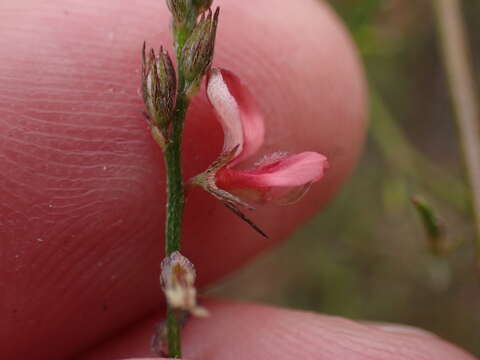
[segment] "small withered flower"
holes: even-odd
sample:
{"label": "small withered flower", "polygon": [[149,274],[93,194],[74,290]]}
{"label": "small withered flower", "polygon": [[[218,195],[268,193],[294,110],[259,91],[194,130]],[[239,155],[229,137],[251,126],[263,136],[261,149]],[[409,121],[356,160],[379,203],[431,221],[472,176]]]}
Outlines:
{"label": "small withered flower", "polygon": [[219,9],[218,7],[213,15],[210,8],[207,13],[204,13],[194,27],[191,34],[185,43],[182,49],[182,56],[180,60],[180,68],[185,76],[186,84],[186,89],[187,96],[192,96],[198,87],[202,78],[206,73],[210,67],[212,62],[219,14]]}
{"label": "small withered flower", "polygon": [[175,105],[176,83],[176,74],[169,54],[161,47],[157,56],[152,48],[146,55],[145,42],[142,51],[142,95],[148,111],[152,129],[152,136],[159,132],[164,135],[173,113]]}
{"label": "small withered flower", "polygon": [[241,163],[255,154],[263,144],[265,131],[264,120],[260,113],[253,96],[241,82],[239,78],[227,70],[212,68],[207,76],[207,96],[216,113],[224,133],[224,143],[223,150],[218,158],[207,170],[193,178],[190,183],[201,187],[218,199],[228,208],[234,212],[261,234],[266,235],[242,213],[238,207],[253,209],[246,201],[261,204],[267,203],[288,204],[296,201],[304,195],[313,183],[321,179],[329,165],[326,157],[316,152],[309,151],[291,155],[282,152],[278,152],[264,158],[256,163],[253,169],[247,170],[235,168]]}
{"label": "small withered flower", "polygon": [[208,311],[197,304],[197,292],[194,285],[196,274],[193,264],[179,252],[175,251],[169,256],[164,259],[161,264],[161,272],[160,279],[167,301],[168,305],[174,309],[186,311],[195,316],[203,317],[208,315]]}

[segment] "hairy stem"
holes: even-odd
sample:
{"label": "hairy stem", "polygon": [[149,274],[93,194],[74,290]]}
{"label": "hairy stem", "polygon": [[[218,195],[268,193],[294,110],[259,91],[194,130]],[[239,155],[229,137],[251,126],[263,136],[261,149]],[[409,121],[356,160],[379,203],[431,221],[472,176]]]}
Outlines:
{"label": "hairy stem", "polygon": [[168,354],[169,358],[181,358],[181,332],[180,334],[181,328],[180,323],[177,318],[174,310],[169,308],[167,311],[166,325],[167,327],[167,334]]}
{"label": "hairy stem", "polygon": [[438,25],[439,37],[454,109],[461,139],[463,154],[472,194],[472,204],[476,229],[476,238],[477,258],[480,262],[480,129],[479,125],[480,117],[480,111],[475,92],[475,87],[473,73],[470,61],[465,29],[459,0],[433,0],[434,7]]}
{"label": "hairy stem", "polygon": [[167,207],[165,251],[167,256],[176,251],[180,251],[180,246],[182,219],[184,204],[184,194],[181,161],[181,141],[183,129],[183,125],[188,103],[187,97],[183,94],[177,100],[173,123],[173,129],[170,141],[166,146],[164,154],[167,176]]}
{"label": "hairy stem", "polygon": [[[181,230],[184,205],[184,192],[181,162],[181,141],[185,116],[188,106],[188,100],[185,94],[179,94],[175,111],[173,122],[173,128],[171,140],[167,145],[164,153],[167,175],[167,206],[165,244],[165,252],[167,257],[175,251],[180,251]],[[181,348],[180,325],[175,313],[172,309],[168,309],[167,314],[167,327],[168,349],[170,358],[181,358]]]}
{"label": "hairy stem", "polygon": [[[176,104],[172,122],[172,130],[171,137],[165,148],[164,157],[167,175],[167,207],[165,235],[165,252],[167,257],[175,251],[180,251],[181,231],[184,206],[184,189],[182,173],[181,150],[183,127],[187,110],[189,105],[189,100],[185,93],[185,83],[184,76],[179,68]],[[167,328],[168,354],[171,358],[181,358],[181,326],[174,310],[168,307],[166,320]],[[177,49],[181,49],[186,38],[185,36],[175,36]],[[177,65],[180,60],[181,52],[177,50]]]}

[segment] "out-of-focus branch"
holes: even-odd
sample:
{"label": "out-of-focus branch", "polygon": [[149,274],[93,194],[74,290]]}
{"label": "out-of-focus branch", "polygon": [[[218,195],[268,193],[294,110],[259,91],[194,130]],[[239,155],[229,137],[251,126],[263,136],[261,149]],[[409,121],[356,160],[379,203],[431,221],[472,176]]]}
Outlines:
{"label": "out-of-focus branch", "polygon": [[381,97],[375,86],[370,86],[370,92],[372,119],[370,129],[370,134],[377,145],[381,150],[387,162],[393,168],[402,176],[451,206],[457,211],[463,212],[467,211],[466,200],[468,197],[468,190],[462,181],[451,175],[448,171],[437,166],[423,155],[422,153],[416,150],[414,145],[408,140],[403,131],[399,126]]}
{"label": "out-of-focus branch", "polygon": [[480,262],[480,130],[479,126],[480,118],[480,112],[475,91],[475,87],[472,68],[471,66],[465,28],[459,0],[432,0],[438,25],[439,37],[452,99],[453,105],[460,134],[466,168],[472,193],[472,199],[476,229],[477,258]]}

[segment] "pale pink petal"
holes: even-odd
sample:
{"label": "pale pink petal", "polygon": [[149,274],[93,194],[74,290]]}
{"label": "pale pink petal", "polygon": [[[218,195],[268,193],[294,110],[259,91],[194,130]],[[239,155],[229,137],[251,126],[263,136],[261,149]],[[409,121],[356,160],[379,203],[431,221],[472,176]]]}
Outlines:
{"label": "pale pink petal", "polygon": [[207,84],[207,95],[209,100],[216,112],[224,132],[224,153],[239,145],[234,158],[229,164],[230,167],[253,154],[259,149],[263,142],[264,136],[264,123],[252,94],[248,90],[241,82],[239,78],[229,71],[217,68],[212,68],[209,73]]}
{"label": "pale pink petal", "polygon": [[279,203],[289,203],[294,201],[301,197],[308,189],[312,183],[321,179],[324,173],[325,169],[329,167],[326,157],[316,152],[306,152],[295,155],[279,157],[275,156],[272,161],[264,160],[256,169],[244,171],[227,168],[220,169],[216,175],[216,182],[218,186],[242,198],[259,203],[271,201]]}

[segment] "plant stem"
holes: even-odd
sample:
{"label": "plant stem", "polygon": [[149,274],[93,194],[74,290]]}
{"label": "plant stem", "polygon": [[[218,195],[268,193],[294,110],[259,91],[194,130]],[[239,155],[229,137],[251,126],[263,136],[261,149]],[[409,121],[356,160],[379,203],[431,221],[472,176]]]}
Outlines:
{"label": "plant stem", "polygon": [[[165,249],[166,257],[176,251],[180,251],[181,230],[184,205],[184,193],[181,162],[181,144],[184,121],[189,102],[186,96],[182,92],[178,94],[174,117],[173,116],[172,135],[170,141],[166,146],[164,154],[167,176],[167,213],[166,218]],[[168,353],[171,358],[181,358],[181,346],[180,325],[174,310],[170,308],[167,311],[167,327]]]}
{"label": "plant stem", "polygon": [[[184,94],[180,94],[177,99],[177,103],[174,115],[171,140],[166,146],[164,154],[167,176],[167,209],[166,222],[165,249],[166,257],[176,251],[180,251],[181,229],[184,204],[184,193],[181,162],[181,142],[183,129],[183,125],[188,104],[188,100]],[[168,353],[171,358],[181,358],[181,346],[180,325],[174,310],[170,308],[167,311],[167,327]]]}
{"label": "plant stem", "polygon": [[181,358],[181,327],[174,310],[168,307],[167,312],[166,322],[167,330],[167,336],[168,354],[169,358]]}
{"label": "plant stem", "polygon": [[[406,179],[422,189],[426,190],[452,206],[458,211],[463,212],[467,211],[469,192],[467,188],[462,181],[451,175],[448,171],[438,167],[428,159],[421,153],[416,150],[414,145],[410,142],[401,128],[393,117],[374,85],[371,85],[370,92],[372,119],[370,127],[370,134],[377,145],[380,149],[388,164],[397,171]],[[436,181],[430,181],[434,177]]]}
{"label": "plant stem", "polygon": [[188,103],[186,96],[183,93],[177,100],[172,129],[172,135],[170,140],[166,145],[164,154],[167,176],[167,207],[165,253],[167,257],[172,253],[180,250],[181,228],[184,203],[184,194],[181,163],[181,140],[183,129],[183,125]]}
{"label": "plant stem", "polygon": [[[165,235],[165,253],[167,257],[176,251],[180,251],[181,232],[184,203],[184,190],[182,173],[181,150],[183,127],[186,114],[189,104],[189,100],[185,93],[185,83],[184,76],[179,69],[176,103],[172,121],[172,132],[169,141],[166,145],[164,151],[164,157],[167,176],[167,205]],[[168,354],[170,358],[181,358],[181,326],[175,310],[169,307],[167,311],[166,321],[167,329]],[[183,48],[183,44],[176,36],[177,58],[178,65],[181,53],[178,49]],[[185,38],[185,35],[179,38]]]}
{"label": "plant stem", "polygon": [[476,243],[477,261],[480,261],[480,130],[479,126],[480,116],[480,111],[475,92],[474,78],[470,61],[465,29],[459,0],[433,0],[434,7],[438,25],[439,37],[446,69],[447,79],[449,84],[453,105],[460,134],[465,164],[472,193],[474,218],[476,229]]}

